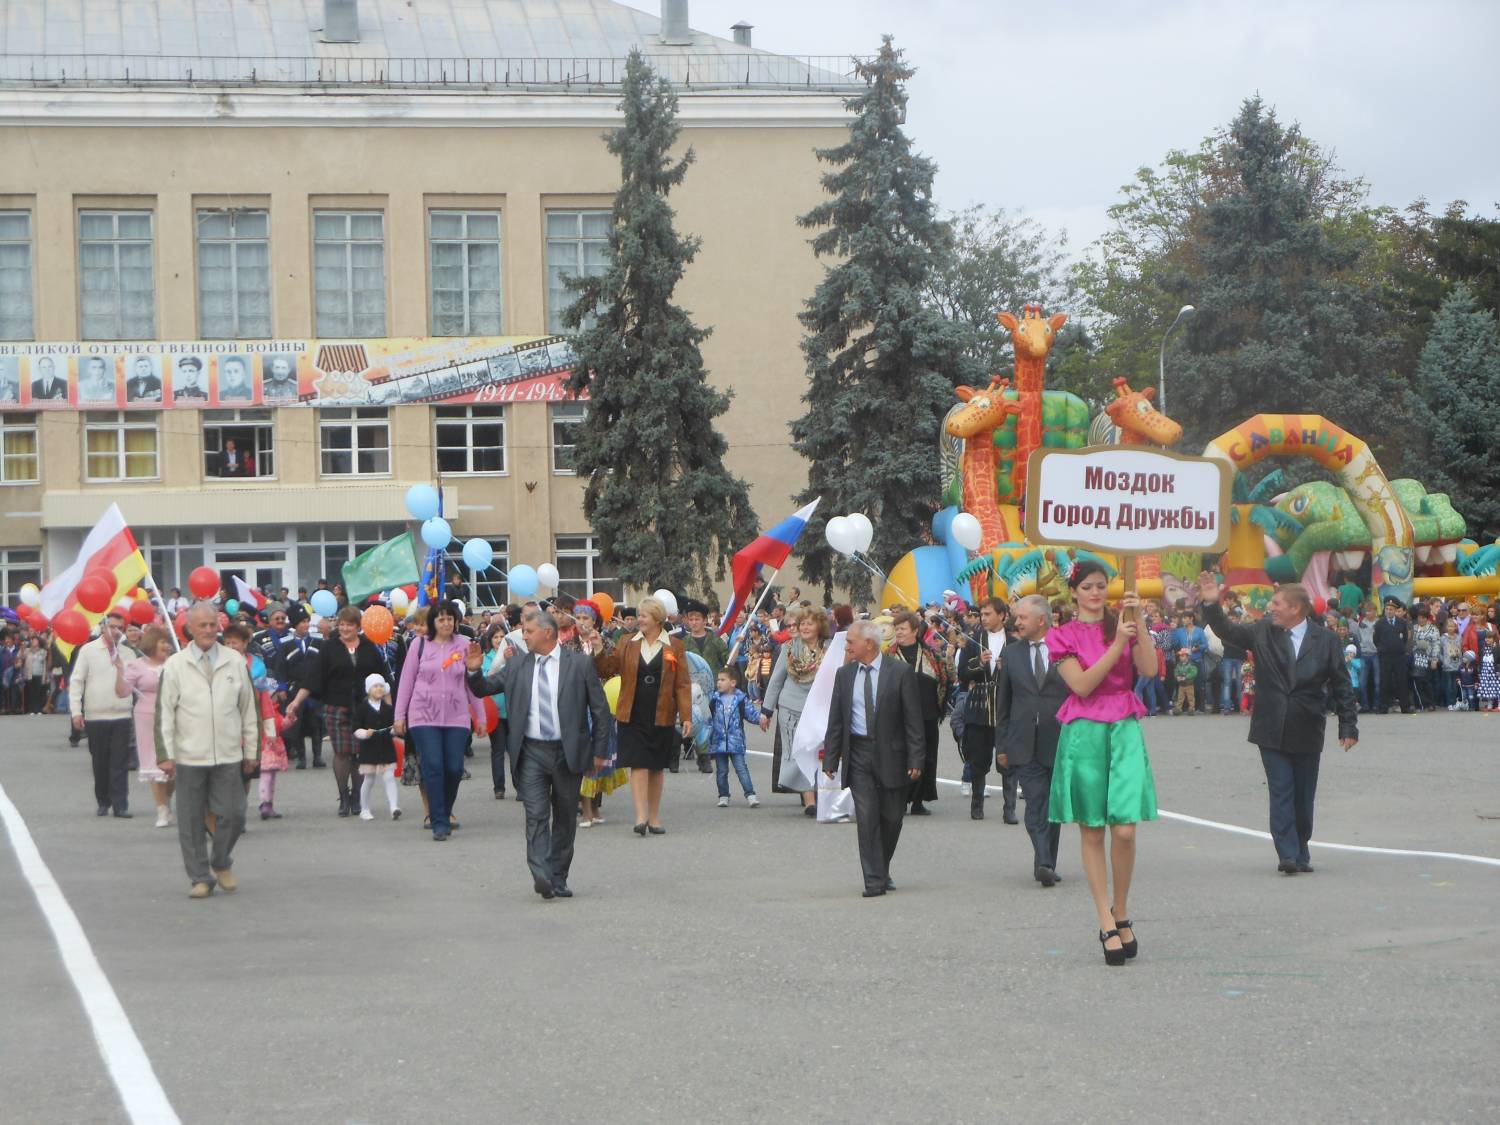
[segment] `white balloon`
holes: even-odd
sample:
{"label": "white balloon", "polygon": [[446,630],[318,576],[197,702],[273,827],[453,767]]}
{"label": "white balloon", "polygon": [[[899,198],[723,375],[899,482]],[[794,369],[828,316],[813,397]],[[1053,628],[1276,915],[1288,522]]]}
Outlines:
{"label": "white balloon", "polygon": [[398,587],[392,590],[389,595],[389,603],[391,610],[395,613],[405,613],[410,603],[410,599],[404,590]]}
{"label": "white balloon", "polygon": [[873,525],[867,516],[862,513],[853,513],[846,517],[848,523],[855,532],[856,536],[855,551],[866,552],[872,543],[874,530]]}
{"label": "white balloon", "polygon": [[403,616],[412,617],[420,610],[425,608],[414,601],[410,601]]}
{"label": "white balloon", "polygon": [[538,577],[542,585],[555,590],[560,583],[560,575],[556,566],[551,563],[543,563],[536,568]]}
{"label": "white balloon", "polygon": [[847,517],[843,516],[836,516],[828,521],[825,528],[825,537],[830,546],[840,553],[846,555],[852,554],[856,550],[857,536]]}
{"label": "white balloon", "polygon": [[679,612],[677,600],[674,594],[670,591],[663,588],[655,591],[653,595],[657,600],[661,602],[666,609],[669,615],[675,615]]}
{"label": "white balloon", "polygon": [[36,585],[28,582],[23,585],[19,591],[19,599],[23,604],[35,608],[40,604],[40,591]]}
{"label": "white balloon", "polygon": [[966,512],[962,512],[954,517],[950,529],[952,537],[958,544],[968,550],[977,550],[982,540],[982,528],[977,518]]}

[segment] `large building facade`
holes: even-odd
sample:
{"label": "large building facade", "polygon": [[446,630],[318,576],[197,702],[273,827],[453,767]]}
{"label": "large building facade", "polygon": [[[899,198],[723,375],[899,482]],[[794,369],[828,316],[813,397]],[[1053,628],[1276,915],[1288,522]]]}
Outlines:
{"label": "large building facade", "polygon": [[[461,4],[444,0],[343,5],[288,0],[160,5],[88,5],[37,0],[0,0],[0,506],[0,596],[67,565],[103,508],[118,501],[165,589],[203,563],[275,588],[337,579],[343,561],[405,527],[404,491],[414,482],[438,483],[456,536],[490,539],[500,566],[555,561],[568,592],[626,594],[600,559],[571,463],[571,431],[587,405],[562,396],[557,362],[521,377],[497,374],[499,364],[559,352],[565,277],[602,268],[618,165],[600,135],[618,122],[618,82],[628,50],[638,48],[679,88],[684,137],[698,158],[672,199],[680,228],[704,243],[677,296],[711,335],[703,350],[714,383],[735,393],[721,425],[763,520],[781,517],[806,476],[787,436],[805,385],[797,312],[822,275],[796,219],[822,198],[815,150],[845,137],[846,63],[821,66],[686,29],[678,3],[667,21],[608,0]],[[419,395],[381,386],[381,356],[431,374]],[[324,42],[341,34],[324,7],[356,10],[357,42]],[[492,574],[476,586],[482,605],[505,600],[505,584]],[[331,394],[325,376],[360,375],[364,381]]]}

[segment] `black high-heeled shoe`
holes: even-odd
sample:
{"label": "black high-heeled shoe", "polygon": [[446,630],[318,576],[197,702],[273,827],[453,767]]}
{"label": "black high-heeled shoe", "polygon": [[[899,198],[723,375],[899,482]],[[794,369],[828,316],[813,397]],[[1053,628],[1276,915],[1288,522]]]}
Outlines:
{"label": "black high-heeled shoe", "polygon": [[633,831],[638,835],[644,837],[647,833],[648,825],[644,821],[634,826]]}
{"label": "black high-heeled shoe", "polygon": [[1121,920],[1115,919],[1116,932],[1123,929],[1128,929],[1132,931],[1132,938],[1127,942],[1122,938],[1122,946],[1125,957],[1129,959],[1136,957],[1138,953],[1138,942],[1135,937],[1133,923],[1128,919]]}
{"label": "black high-heeled shoe", "polygon": [[1105,943],[1111,938],[1116,938],[1120,936],[1117,928],[1106,932],[1101,930],[1098,934],[1106,964],[1110,966],[1123,966],[1126,962],[1126,954],[1124,948],[1113,950],[1108,948]]}

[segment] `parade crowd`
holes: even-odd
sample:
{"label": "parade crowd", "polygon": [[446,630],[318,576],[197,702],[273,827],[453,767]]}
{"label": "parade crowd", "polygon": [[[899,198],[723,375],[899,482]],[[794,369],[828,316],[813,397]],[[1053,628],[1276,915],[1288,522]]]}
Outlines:
{"label": "parade crowd", "polygon": [[[663,835],[664,776],[687,766],[714,773],[719,807],[732,804],[731,775],[750,808],[761,804],[746,758],[746,724],[774,732],[770,791],[790,795],[816,816],[818,780],[799,770],[791,752],[819,670],[842,633],[821,751],[821,770],[852,791],[866,897],[896,889],[889,872],[904,816],[931,816],[945,729],[960,755],[970,818],[984,819],[989,773],[996,771],[1004,821],[1015,825],[1022,800],[1037,884],[1056,886],[1059,825],[1077,822],[1106,962],[1120,965],[1139,948],[1127,916],[1136,824],[1157,814],[1141,718],[1251,712],[1251,735],[1265,761],[1279,871],[1311,872],[1307,849],[1324,715],[1338,713],[1341,745],[1355,743],[1354,711],[1495,710],[1500,706],[1500,621],[1463,601],[1335,605],[1318,614],[1299,586],[1284,587],[1260,609],[1202,576],[1195,600],[1106,603],[1106,572],[1084,561],[1068,576],[1068,597],[967,602],[951,591],[937,604],[867,613],[846,604],[819,606],[795,589],[773,591],[722,637],[710,606],[685,596],[673,607],[652,596],[633,606],[565,596],[474,613],[452,596],[405,613],[379,644],[368,635],[366,612],[342,598],[331,621],[312,613],[308,591],[278,591],[258,614],[243,606],[233,620],[213,601],[190,602],[174,589],[164,607],[184,638],[178,650],[165,619],[141,628],[117,607],[66,661],[50,636],[18,624],[0,637],[6,713],[70,715],[72,744],[88,741],[97,816],[131,817],[130,771],[150,790],[158,828],[177,827],[193,898],[234,889],[233,852],[253,789],[262,821],[277,820],[276,779],[283,771],[327,768],[336,791],[329,810],[348,819],[401,818],[401,788],[415,788],[433,841],[458,831],[457,798],[487,740],[491,795],[525,802],[527,863],[541,898],[567,898],[577,830],[604,823],[604,798],[628,786],[634,834]],[[690,659],[707,664],[714,690],[695,712]]]}

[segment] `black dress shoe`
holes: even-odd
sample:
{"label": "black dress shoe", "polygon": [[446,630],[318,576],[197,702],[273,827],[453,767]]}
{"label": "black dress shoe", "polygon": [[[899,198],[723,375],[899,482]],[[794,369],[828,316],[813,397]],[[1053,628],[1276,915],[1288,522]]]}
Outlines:
{"label": "black dress shoe", "polygon": [[1298,869],[1296,863],[1292,861],[1281,861],[1278,865],[1278,871],[1287,875],[1295,875]]}
{"label": "black dress shoe", "polygon": [[1057,877],[1051,868],[1041,865],[1034,866],[1034,878],[1038,882],[1045,888],[1051,888],[1057,881]]}
{"label": "black dress shoe", "polygon": [[667,830],[661,826],[648,826],[648,830],[651,835],[665,835]]}
{"label": "black dress shoe", "polygon": [[982,806],[973,806],[971,809],[971,820],[984,820],[984,812]]}
{"label": "black dress shoe", "polygon": [[811,818],[816,817],[817,814],[816,805],[806,805],[804,808],[804,816]]}
{"label": "black dress shoe", "polygon": [[554,898],[556,893],[552,884],[551,884],[538,879],[534,881],[534,890],[545,900],[550,900]]}
{"label": "black dress shoe", "polygon": [[634,825],[633,831],[639,836],[646,837],[648,825],[644,822]]}
{"label": "black dress shoe", "polygon": [[573,893],[566,883],[561,881],[553,884],[553,892],[557,898],[569,898],[573,897]]}
{"label": "black dress shoe", "polygon": [[295,766],[295,770],[304,770],[308,767],[305,759],[298,759]]}
{"label": "black dress shoe", "polygon": [[113,813],[114,817],[119,818],[133,818],[133,814],[127,809],[116,809]]}
{"label": "black dress shoe", "polygon": [[921,804],[913,804],[909,811],[909,815],[916,816],[931,816],[931,810]]}
{"label": "black dress shoe", "polygon": [[1004,823],[1011,825],[1015,825],[1019,823],[1018,819],[1014,811],[1008,810],[1004,812],[1003,819]]}
{"label": "black dress shoe", "polygon": [[504,800],[506,796],[506,793],[504,789],[498,789],[494,791],[494,798],[497,800]]}
{"label": "black dress shoe", "polygon": [[883,887],[879,888],[866,888],[862,893],[862,897],[867,898],[884,896],[887,890]]}
{"label": "black dress shoe", "polygon": [[894,891],[898,888],[892,879],[887,878],[884,885],[885,891]]}
{"label": "black dress shoe", "polygon": [[1301,873],[1312,873],[1314,869],[1310,862],[1300,861],[1296,865],[1297,871]]}
{"label": "black dress shoe", "polygon": [[102,805],[97,807],[96,816],[99,817],[103,817],[108,815],[110,811],[109,806]]}

